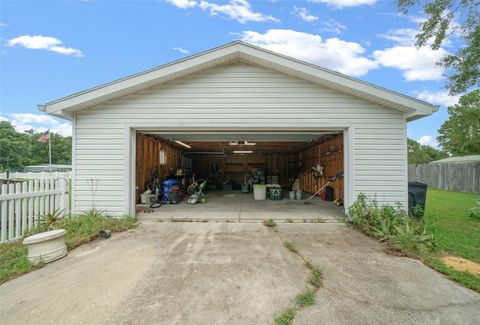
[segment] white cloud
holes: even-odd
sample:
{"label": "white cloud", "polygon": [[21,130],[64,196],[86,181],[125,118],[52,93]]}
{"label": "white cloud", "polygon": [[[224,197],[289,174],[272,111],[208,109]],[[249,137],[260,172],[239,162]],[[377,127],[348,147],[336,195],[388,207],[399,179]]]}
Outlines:
{"label": "white cloud", "polygon": [[377,63],[363,56],[365,51],[360,44],[353,42],[349,42],[336,38],[332,38],[323,40],[320,35],[298,32],[293,30],[281,29],[272,29],[263,34],[253,31],[245,31],[241,33],[242,40],[249,43],[302,60],[335,70],[348,75],[357,76],[365,75],[370,70],[377,68]]}
{"label": "white cloud", "polygon": [[249,21],[256,22],[263,22],[267,21],[274,22],[280,22],[277,18],[257,12],[252,12],[250,3],[246,0],[230,0],[227,4],[221,5],[204,1],[200,1],[199,6],[203,11],[209,11],[210,15],[214,16],[220,14],[222,14],[243,24]]}
{"label": "white cloud", "polygon": [[418,141],[421,145],[424,145],[429,146],[434,148],[438,148],[439,145],[437,141],[434,137],[429,135],[424,135],[426,136],[422,136]]}
{"label": "white cloud", "polygon": [[390,67],[399,69],[403,71],[403,75],[407,81],[419,80],[423,81],[428,80],[437,80],[443,78],[444,68],[435,64],[448,53],[443,49],[433,50],[428,46],[419,48],[412,46],[403,46],[399,45],[381,50],[374,51],[373,56],[378,63],[386,67]]}
{"label": "white cloud", "polygon": [[347,29],[347,27],[339,22],[331,18],[323,22],[323,24],[324,27],[320,28],[324,31],[336,34],[341,34],[342,32],[343,31]]}
{"label": "white cloud", "polygon": [[173,50],[177,51],[183,54],[188,54],[189,52],[190,51],[181,47],[174,47]]}
{"label": "white cloud", "polygon": [[21,113],[12,113],[9,118],[0,115],[0,121],[9,121],[15,128],[17,132],[23,132],[28,131],[32,129],[38,132],[44,132],[49,129],[53,133],[59,134],[63,136],[71,136],[72,132],[71,124],[68,122],[61,122],[55,119],[50,116],[43,114]]}
{"label": "white cloud", "polygon": [[416,39],[415,37],[418,32],[418,30],[417,29],[409,28],[402,28],[398,29],[392,29],[385,34],[379,35],[386,39],[393,41],[398,44],[404,46],[411,46],[415,45]]}
{"label": "white cloud", "polygon": [[186,9],[194,7],[199,3],[197,1],[189,0],[167,0],[165,1],[177,7],[182,9]]}
{"label": "white cloud", "polygon": [[418,93],[417,94],[417,98],[428,102],[434,104],[438,104],[446,106],[452,106],[458,103],[460,96],[460,95],[453,96],[449,95],[447,91],[429,92],[431,91],[424,90]]}
{"label": "white cloud", "polygon": [[293,9],[294,9],[293,13],[297,16],[300,17],[303,21],[308,22],[313,22],[318,20],[320,18],[309,13],[307,9],[303,7],[298,7],[294,6]]}
{"label": "white cloud", "polygon": [[13,121],[18,122],[22,124],[29,123],[44,124],[51,125],[55,125],[59,123],[57,120],[47,115],[40,114],[22,113],[13,113],[12,115],[11,113],[12,119]]}
{"label": "white cloud", "polygon": [[308,0],[309,2],[316,3],[324,3],[337,8],[348,7],[352,7],[364,5],[371,5],[375,4],[378,0]]}
{"label": "white cloud", "polygon": [[83,56],[81,51],[73,48],[69,48],[62,46],[62,41],[54,37],[45,36],[39,35],[32,36],[28,35],[23,35],[18,37],[8,40],[7,45],[11,47],[17,46],[21,46],[30,49],[35,49],[46,50],[66,55],[72,55],[80,57]]}

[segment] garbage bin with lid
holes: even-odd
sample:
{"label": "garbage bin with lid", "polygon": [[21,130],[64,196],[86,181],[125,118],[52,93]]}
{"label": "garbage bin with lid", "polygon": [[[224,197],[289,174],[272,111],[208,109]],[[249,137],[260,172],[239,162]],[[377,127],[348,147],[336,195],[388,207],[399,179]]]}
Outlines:
{"label": "garbage bin with lid", "polygon": [[409,181],[408,184],[408,209],[410,213],[412,213],[415,206],[419,205],[423,210],[425,209],[427,188],[429,186],[426,184],[414,181]]}

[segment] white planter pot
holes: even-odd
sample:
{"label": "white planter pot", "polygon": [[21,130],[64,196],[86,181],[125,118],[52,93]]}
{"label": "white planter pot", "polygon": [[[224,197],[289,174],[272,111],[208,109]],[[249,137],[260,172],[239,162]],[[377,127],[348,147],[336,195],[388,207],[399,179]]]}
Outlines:
{"label": "white planter pot", "polygon": [[33,264],[37,264],[41,261],[48,263],[55,260],[59,259],[68,254],[67,249],[64,238],[67,233],[63,228],[55,230],[39,233],[32,236],[28,237],[23,240],[23,244],[28,245],[28,258]]}

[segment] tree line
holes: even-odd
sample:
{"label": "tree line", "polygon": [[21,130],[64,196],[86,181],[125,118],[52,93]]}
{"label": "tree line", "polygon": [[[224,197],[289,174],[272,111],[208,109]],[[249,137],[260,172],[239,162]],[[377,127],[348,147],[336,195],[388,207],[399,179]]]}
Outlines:
{"label": "tree line", "polygon": [[[48,164],[48,141],[44,143],[37,142],[42,133],[34,130],[33,129],[25,132],[17,132],[10,122],[2,121],[0,124],[0,171],[6,171],[7,169],[13,171],[21,171],[24,167],[29,165]],[[72,137],[65,137],[51,132],[52,160],[52,164],[71,164],[71,149]]]}

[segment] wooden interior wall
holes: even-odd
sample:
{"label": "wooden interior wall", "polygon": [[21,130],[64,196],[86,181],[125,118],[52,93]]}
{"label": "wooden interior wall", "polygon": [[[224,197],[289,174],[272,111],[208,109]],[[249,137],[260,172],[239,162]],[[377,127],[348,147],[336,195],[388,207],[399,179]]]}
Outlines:
{"label": "wooden interior wall", "polygon": [[[192,168],[197,177],[212,179],[217,187],[221,186],[226,181],[237,184],[243,184],[245,180],[245,175],[251,173],[253,169],[259,169],[264,170],[267,176],[278,176],[280,185],[287,187],[289,186],[289,162],[292,158],[292,155],[274,154],[248,154],[242,155],[238,154],[218,155],[196,155],[192,156]],[[210,166],[215,162],[218,167],[218,172],[213,172]]]}
{"label": "wooden interior wall", "polygon": [[[339,172],[344,170],[343,147],[343,134],[340,134],[321,143],[306,149],[297,154],[297,165],[300,160],[301,162],[301,170],[299,174],[300,184],[300,188],[304,191],[312,194],[315,192],[328,182],[329,178],[338,174]],[[340,197],[343,196],[344,177],[338,177],[332,186],[334,189],[334,200]],[[319,162],[323,168],[323,177],[316,179],[312,167],[316,166]]]}
{"label": "wooden interior wall", "polygon": [[[139,134],[137,134],[136,153],[136,176],[137,196],[145,191],[145,184],[151,180],[151,172],[157,172],[160,182],[164,181],[166,175],[174,173],[180,167],[181,161],[181,154],[180,150],[160,140],[150,136]],[[166,165],[160,165],[159,159],[160,151],[165,149],[166,159]]]}

